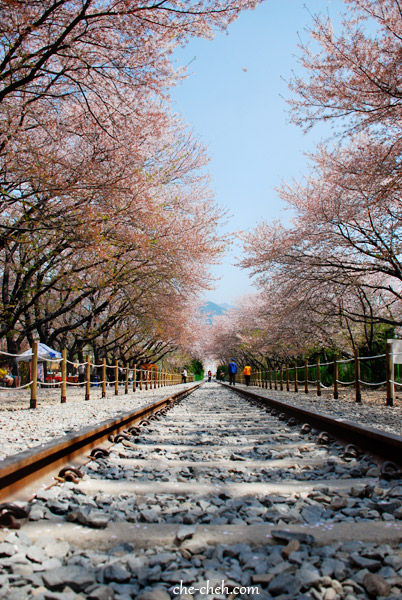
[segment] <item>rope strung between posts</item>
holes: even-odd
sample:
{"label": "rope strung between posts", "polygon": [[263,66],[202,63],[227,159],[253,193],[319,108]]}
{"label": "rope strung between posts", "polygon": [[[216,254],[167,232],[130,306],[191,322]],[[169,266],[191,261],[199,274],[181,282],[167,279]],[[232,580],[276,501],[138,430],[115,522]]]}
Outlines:
{"label": "rope strung between posts", "polygon": [[[87,365],[89,363],[85,362],[80,363],[69,361],[71,360],[66,359],[66,361],[67,363],[72,365],[76,367],[81,366]],[[60,360],[62,360],[61,358]]]}
{"label": "rope strung between posts", "polygon": [[344,385],[352,385],[356,382],[354,380],[349,382],[345,382],[340,380],[337,380],[336,379],[337,383]]}
{"label": "rope strung between posts", "polygon": [[[334,361],[329,361],[331,362],[320,363],[320,366],[325,366],[329,365],[334,364]],[[308,367],[311,368],[309,367],[314,367],[318,366],[318,363],[310,364],[309,362]],[[300,368],[305,368],[303,367],[297,367]]]}
{"label": "rope strung between posts", "polygon": [[370,360],[378,358],[382,358],[386,356],[386,354],[380,354],[380,355],[365,357],[358,357],[358,360],[362,361],[363,360]]}
{"label": "rope strung between posts", "polygon": [[4,386],[0,386],[0,389],[2,389],[10,391],[16,391],[27,388],[28,387],[33,383],[32,379],[30,382],[24,385],[16,387],[11,388],[11,387]]}
{"label": "rope strung between posts", "polygon": [[378,382],[374,383],[366,382],[362,380],[359,379],[359,382],[365,385],[373,386],[377,386],[386,384],[387,382],[386,380],[382,382]]}

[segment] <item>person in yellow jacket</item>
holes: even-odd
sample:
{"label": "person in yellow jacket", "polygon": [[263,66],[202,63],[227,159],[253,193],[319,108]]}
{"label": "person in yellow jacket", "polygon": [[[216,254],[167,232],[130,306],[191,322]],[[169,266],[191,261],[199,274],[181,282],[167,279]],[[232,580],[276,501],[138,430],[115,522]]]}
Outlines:
{"label": "person in yellow jacket", "polygon": [[243,370],[243,374],[245,378],[246,385],[249,386],[250,382],[251,374],[251,367],[248,365],[246,365]]}

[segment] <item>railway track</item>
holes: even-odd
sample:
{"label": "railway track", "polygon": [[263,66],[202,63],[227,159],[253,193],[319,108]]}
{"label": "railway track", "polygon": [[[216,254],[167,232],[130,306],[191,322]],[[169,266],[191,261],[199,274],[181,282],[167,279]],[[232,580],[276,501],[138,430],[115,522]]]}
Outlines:
{"label": "railway track", "polygon": [[29,515],[19,530],[0,530],[0,599],[41,598],[105,600],[112,599],[167,600],[171,598],[259,598],[335,600],[379,597],[400,598],[402,587],[402,487],[395,470],[381,471],[381,466],[372,457],[314,431],[270,411],[256,398],[252,402],[215,383],[205,385],[143,427],[135,428],[96,453],[71,481],[40,490],[28,505]]}

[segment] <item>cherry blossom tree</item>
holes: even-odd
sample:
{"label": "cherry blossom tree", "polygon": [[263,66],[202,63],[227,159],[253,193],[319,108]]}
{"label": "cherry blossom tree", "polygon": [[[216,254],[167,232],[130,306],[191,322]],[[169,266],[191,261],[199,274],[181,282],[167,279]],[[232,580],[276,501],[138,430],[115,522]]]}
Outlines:
{"label": "cherry blossom tree", "polygon": [[399,0],[344,0],[348,9],[339,32],[328,17],[313,16],[313,24],[309,31],[313,44],[301,44],[302,55],[300,61],[304,69],[304,74],[294,77],[290,84],[291,95],[289,102],[292,108],[293,121],[308,128],[320,120],[339,119],[344,120],[346,129],[372,129],[381,130],[385,136],[399,131],[402,105],[400,50],[402,35],[402,10]]}
{"label": "cherry blossom tree", "polygon": [[[349,147],[330,151],[322,147],[315,157],[315,171],[303,184],[285,185],[279,193],[297,213],[292,227],[286,228],[279,224],[259,226],[251,235],[246,236],[245,246],[247,255],[241,264],[261,276],[261,282],[267,281],[275,271],[302,284],[317,285],[335,284],[339,293],[352,287],[356,287],[370,295],[374,294],[382,301],[376,304],[376,314],[372,316],[376,321],[396,325],[401,323],[400,305],[402,273],[401,269],[400,244],[401,231],[400,178],[398,158],[398,145],[381,143],[367,145],[365,140],[358,140]],[[366,314],[355,307],[349,311],[352,318],[365,320]]]}
{"label": "cherry blossom tree", "polygon": [[332,346],[347,352],[363,343],[368,348],[372,347],[376,333],[382,329],[399,327],[402,321],[401,302],[401,212],[400,139],[401,105],[400,71],[401,9],[398,0],[345,0],[347,11],[339,32],[327,17],[314,16],[310,31],[313,41],[310,45],[301,44],[303,73],[290,82],[292,118],[298,125],[308,128],[321,120],[334,122],[336,133],[343,134],[339,142],[320,146],[311,156],[311,173],[302,181],[283,184],[279,193],[295,215],[290,225],[262,223],[252,232],[244,236],[245,256],[240,264],[255,276],[262,293],[269,299],[265,304],[269,316],[269,326],[276,341],[283,339],[280,333],[300,322],[304,326],[292,332],[301,348],[292,351],[308,353],[308,339],[314,338],[322,346]]}
{"label": "cherry blossom tree", "polygon": [[[103,131],[94,131],[82,120],[80,137],[74,132],[63,140],[69,151],[65,153],[58,134],[51,153],[42,158],[40,153],[29,174],[23,153],[19,164],[26,194],[23,200],[16,193],[3,218],[3,252],[0,256],[3,262],[3,332],[12,337],[11,344],[36,330],[45,342],[57,339],[58,318],[68,313],[76,314],[76,324],[81,326],[93,319],[89,299],[104,294],[96,308],[96,314],[101,314],[122,287],[126,294],[126,301],[118,300],[117,305],[123,316],[129,308],[128,297],[136,298],[159,288],[159,296],[166,289],[174,289],[183,296],[205,288],[208,280],[204,266],[221,252],[221,242],[215,232],[216,211],[200,169],[205,163],[204,151],[188,134],[180,123],[161,113],[159,117],[159,128],[155,132],[155,120],[142,130],[142,141],[134,146],[137,124],[126,117],[114,123],[115,132],[120,127],[118,144]],[[22,325],[19,334],[15,325],[20,321]],[[134,284],[138,286],[131,290],[126,287]],[[68,326],[64,322],[60,334]],[[69,319],[70,331],[74,322]]]}
{"label": "cherry blossom tree", "polygon": [[24,1],[0,2],[1,47],[0,52],[0,146],[1,184],[0,259],[2,267],[2,294],[0,304],[0,334],[6,336],[9,351],[15,352],[23,342],[38,334],[43,341],[64,343],[75,353],[91,342],[95,350],[127,358],[144,354],[155,358],[189,338],[189,301],[210,284],[205,264],[215,261],[224,243],[216,234],[215,221],[218,216],[201,169],[206,163],[205,152],[167,108],[168,87],[184,74],[173,70],[170,57],[174,47],[194,36],[212,36],[215,30],[224,29],[243,9],[255,7],[257,1],[152,2],[143,4],[135,0],[64,0]]}

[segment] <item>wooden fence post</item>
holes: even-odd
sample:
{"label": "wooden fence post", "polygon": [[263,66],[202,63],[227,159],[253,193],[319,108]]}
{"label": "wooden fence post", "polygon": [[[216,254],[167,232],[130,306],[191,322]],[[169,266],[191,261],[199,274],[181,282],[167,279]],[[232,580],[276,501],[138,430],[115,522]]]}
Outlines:
{"label": "wooden fence post", "polygon": [[140,391],[142,391],[143,372],[142,366],[140,369],[139,387]]}
{"label": "wooden fence post", "polygon": [[309,390],[308,389],[308,371],[309,367],[308,366],[308,360],[306,360],[305,363],[304,371],[305,375],[304,388],[305,393],[308,394]]}
{"label": "wooden fence post", "polygon": [[337,359],[337,355],[334,355],[334,391],[333,393],[334,399],[338,399],[339,395],[338,390],[339,368]]}
{"label": "wooden fence post", "polygon": [[387,406],[394,406],[395,387],[393,382],[394,380],[394,363],[392,353],[392,343],[386,343],[386,395],[387,393],[386,402]]}
{"label": "wooden fence post", "polygon": [[269,373],[269,389],[273,390],[272,389],[272,371],[270,368]]}
{"label": "wooden fence post", "polygon": [[118,361],[116,361],[115,366],[115,396],[117,396],[119,392],[119,370]]}
{"label": "wooden fence post", "polygon": [[355,399],[356,403],[361,403],[361,395],[360,374],[360,366],[358,350],[356,349],[354,353],[354,363],[355,385]]}
{"label": "wooden fence post", "polygon": [[279,389],[277,387],[277,371],[275,367],[274,370],[274,388],[275,390]]}
{"label": "wooden fence post", "polygon": [[145,390],[148,390],[148,370],[149,369],[145,370]]}
{"label": "wooden fence post", "polygon": [[61,372],[62,372],[61,393],[61,403],[66,403],[66,394],[67,366],[67,349],[64,348],[62,351]]}
{"label": "wooden fence post", "polygon": [[102,391],[101,396],[102,398],[106,398],[106,389],[107,377],[106,362],[106,358],[103,358],[102,365]]}
{"label": "wooden fence post", "polygon": [[321,396],[321,385],[320,362],[320,358],[317,358],[316,377],[317,392],[317,396]]}
{"label": "wooden fence post", "polygon": [[86,401],[90,400],[90,374],[91,376],[90,369],[91,367],[90,362],[90,358],[89,353],[86,357],[86,378],[85,395],[85,399]]}
{"label": "wooden fence post", "polygon": [[135,362],[133,369],[133,392],[136,392],[136,385],[137,369],[137,365]]}
{"label": "wooden fence post", "polygon": [[294,381],[294,392],[297,393],[298,391],[298,382],[297,363],[295,363],[294,372],[295,370]]}
{"label": "wooden fence post", "polygon": [[37,376],[38,354],[38,341],[34,341],[32,345],[32,382],[31,386],[30,405],[30,409],[37,409]]}
{"label": "wooden fence post", "polygon": [[128,390],[129,376],[129,367],[127,363],[126,364],[125,382],[125,394],[128,394]]}
{"label": "wooden fence post", "polygon": [[290,390],[290,385],[289,372],[289,368],[287,364],[286,367],[286,389],[288,393]]}

